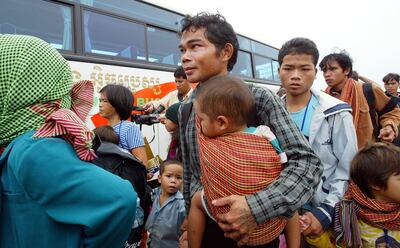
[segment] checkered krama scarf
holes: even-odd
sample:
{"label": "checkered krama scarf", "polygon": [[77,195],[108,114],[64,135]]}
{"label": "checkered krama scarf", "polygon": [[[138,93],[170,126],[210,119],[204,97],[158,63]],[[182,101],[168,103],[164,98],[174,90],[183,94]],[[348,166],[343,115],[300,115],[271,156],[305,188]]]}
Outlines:
{"label": "checkered krama scarf", "polygon": [[356,87],[356,83],[352,78],[348,78],[344,86],[340,95],[339,94],[334,92],[332,87],[327,87],[325,91],[325,93],[329,94],[349,104],[352,108],[353,121],[355,128],[356,129],[357,129],[359,122],[359,118],[361,102],[363,99],[363,93],[361,89],[362,88]]}
{"label": "checkered krama scarf", "polygon": [[[243,132],[230,133],[216,138],[209,138],[201,134],[201,128],[197,122],[198,139],[200,159],[200,163],[202,174],[201,180],[204,188],[204,192],[208,203],[211,203],[213,200],[231,195],[249,195],[264,189],[280,176],[281,166],[280,158],[276,151],[266,138],[252,134]],[[250,236],[248,245],[257,245],[266,244],[277,238],[282,231],[286,223],[284,219],[278,218],[274,218],[260,225]],[[208,204],[214,219],[216,215],[229,212],[229,207],[215,207],[211,204]]]}
{"label": "checkered krama scarf", "polygon": [[358,224],[358,218],[373,226],[388,230],[400,230],[400,204],[396,203],[388,203],[367,197],[354,182],[350,182],[349,187],[344,196],[343,200],[335,206],[335,213],[334,228],[336,239],[338,244],[342,244],[349,247],[361,247],[361,235]]}
{"label": "checkered krama scarf", "polygon": [[60,55],[58,51],[42,40],[31,36],[15,35],[0,35],[0,146],[5,146],[18,136],[29,130],[37,130],[34,137],[47,137],[60,136],[71,142],[81,159],[88,160],[93,159],[93,153],[90,149],[91,143],[91,133],[83,122],[91,107],[93,94],[93,85],[88,81],[79,82],[72,90],[72,73],[67,61]]}

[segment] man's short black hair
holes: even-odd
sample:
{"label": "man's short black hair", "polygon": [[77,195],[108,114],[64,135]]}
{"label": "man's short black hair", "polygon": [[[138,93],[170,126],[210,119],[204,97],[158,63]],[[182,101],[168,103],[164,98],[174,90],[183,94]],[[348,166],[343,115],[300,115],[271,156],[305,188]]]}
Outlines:
{"label": "man's short black hair", "polygon": [[352,73],[352,60],[349,55],[343,52],[339,53],[332,53],[324,57],[320,63],[319,64],[320,69],[324,72],[328,69],[329,64],[335,61],[336,61],[343,70],[349,69],[349,72],[348,77],[351,77]]}
{"label": "man's short black hair", "polygon": [[384,79],[382,79],[384,83],[387,83],[392,80],[396,81],[398,83],[400,82],[400,78],[399,74],[395,73],[388,73],[387,75],[382,78]]}
{"label": "man's short black hair", "polygon": [[187,79],[187,77],[182,66],[178,66],[175,71],[174,73],[174,77],[177,78],[184,77],[182,78]]}
{"label": "man's short black hair", "polygon": [[238,54],[239,44],[236,34],[233,28],[226,20],[222,15],[218,14],[212,14],[203,12],[193,16],[187,15],[182,19],[181,24],[181,30],[178,35],[182,36],[183,32],[188,30],[190,31],[194,31],[200,28],[205,28],[205,36],[217,49],[217,51],[221,51],[227,43],[232,44],[233,48],[232,56],[228,62],[227,66],[227,70],[231,71],[236,63]]}
{"label": "man's short black hair", "polygon": [[313,58],[313,63],[316,67],[319,57],[319,52],[315,43],[311,40],[306,38],[298,37],[299,38],[294,38],[284,43],[279,51],[278,56],[278,61],[279,65],[282,65],[283,59],[285,56],[293,54],[300,54],[311,55]]}
{"label": "man's short black hair", "polygon": [[120,85],[110,84],[103,87],[100,91],[100,93],[104,94],[106,97],[108,101],[115,109],[121,120],[127,120],[131,115],[132,110],[134,105],[134,98],[131,91],[127,88]]}

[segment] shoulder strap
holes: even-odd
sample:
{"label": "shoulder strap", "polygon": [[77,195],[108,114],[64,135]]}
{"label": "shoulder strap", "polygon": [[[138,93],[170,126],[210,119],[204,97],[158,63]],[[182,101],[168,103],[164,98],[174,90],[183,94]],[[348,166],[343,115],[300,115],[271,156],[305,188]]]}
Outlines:
{"label": "shoulder strap", "polygon": [[399,101],[397,97],[391,96],[387,96],[391,98],[390,99],[383,109],[380,111],[378,113],[379,116],[389,112],[393,110],[399,103]]}
{"label": "shoulder strap", "polygon": [[363,83],[362,88],[363,86],[363,90],[364,96],[366,99],[368,103],[369,108],[369,112],[371,120],[373,127],[373,132],[375,137],[377,137],[379,134],[379,127],[378,122],[377,113],[375,109],[375,96],[373,92],[372,84],[370,83]]}

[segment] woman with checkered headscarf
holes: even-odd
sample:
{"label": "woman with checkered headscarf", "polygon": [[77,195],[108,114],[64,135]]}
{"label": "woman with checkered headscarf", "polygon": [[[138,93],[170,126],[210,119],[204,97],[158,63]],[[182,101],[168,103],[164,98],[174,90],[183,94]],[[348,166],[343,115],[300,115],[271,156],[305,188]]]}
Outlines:
{"label": "woman with checkered headscarf", "polygon": [[66,60],[46,42],[30,36],[12,35],[0,35],[0,169],[1,175],[0,188],[1,192],[0,205],[0,247],[122,247],[124,241],[127,237],[133,222],[136,200],[136,196],[130,183],[119,178],[88,162],[95,157],[91,147],[92,134],[83,122],[91,107],[93,94],[93,87],[90,81],[81,81],[73,86],[71,70]]}

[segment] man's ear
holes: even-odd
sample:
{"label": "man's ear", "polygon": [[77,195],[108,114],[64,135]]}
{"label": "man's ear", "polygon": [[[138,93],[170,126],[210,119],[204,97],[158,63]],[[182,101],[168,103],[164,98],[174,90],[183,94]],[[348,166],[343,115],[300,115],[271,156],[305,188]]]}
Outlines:
{"label": "man's ear", "polygon": [[352,76],[350,74],[350,68],[346,68],[348,69],[344,69],[344,74],[348,77]]}
{"label": "man's ear", "polygon": [[218,125],[218,129],[221,131],[225,131],[228,128],[229,124],[229,119],[225,116],[221,116],[223,115],[219,116],[216,119]]}
{"label": "man's ear", "polygon": [[234,49],[232,44],[230,43],[226,43],[219,53],[221,58],[223,61],[227,61],[228,62],[232,56],[233,54]]}

